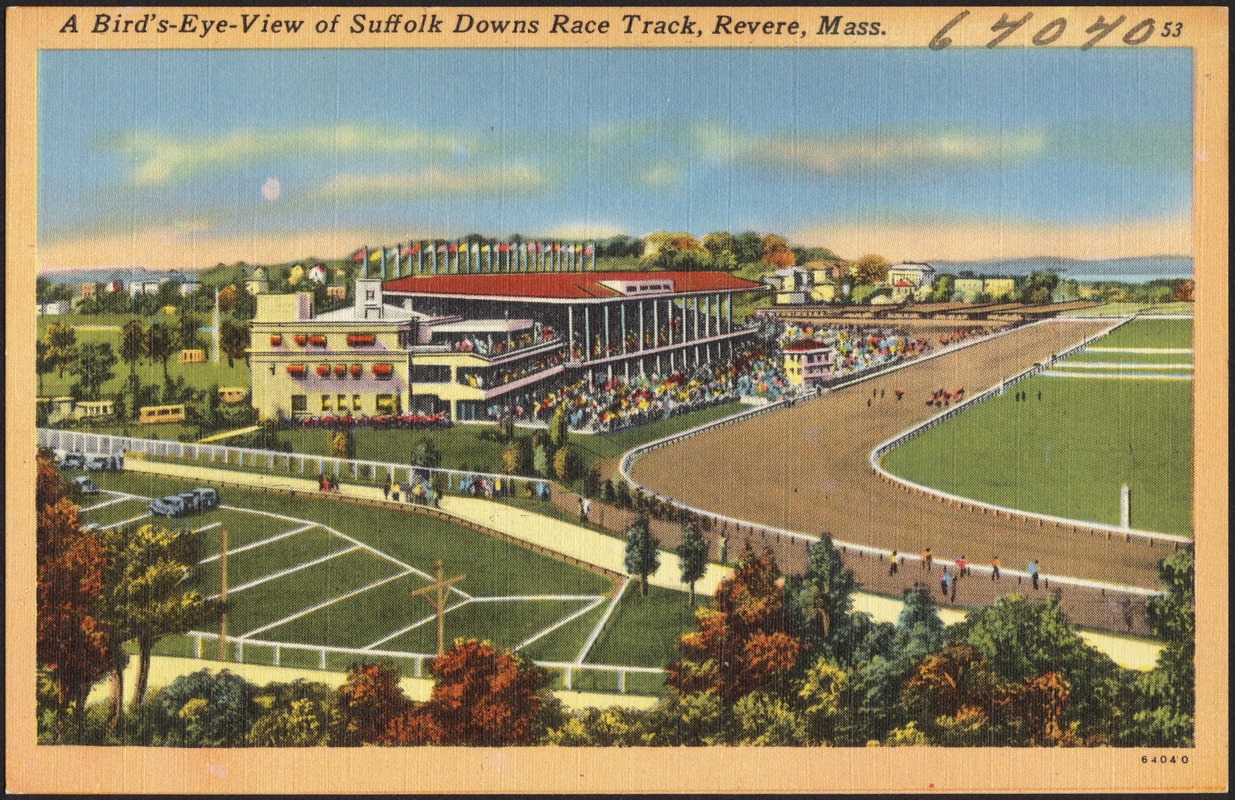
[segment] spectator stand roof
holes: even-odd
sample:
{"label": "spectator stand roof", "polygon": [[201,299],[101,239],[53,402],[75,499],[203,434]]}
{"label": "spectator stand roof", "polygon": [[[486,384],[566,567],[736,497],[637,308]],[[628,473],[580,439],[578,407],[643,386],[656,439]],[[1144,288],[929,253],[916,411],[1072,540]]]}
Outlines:
{"label": "spectator stand roof", "polygon": [[[762,284],[735,277],[723,272],[699,271],[650,272],[613,271],[609,272],[465,274],[407,277],[386,281],[383,285],[383,292],[405,295],[468,299],[516,300],[538,302],[604,301],[626,297],[630,298],[678,296],[685,294],[728,293],[760,289]],[[624,293],[604,284],[608,282],[629,283],[641,280],[663,282],[672,281],[672,292]]]}

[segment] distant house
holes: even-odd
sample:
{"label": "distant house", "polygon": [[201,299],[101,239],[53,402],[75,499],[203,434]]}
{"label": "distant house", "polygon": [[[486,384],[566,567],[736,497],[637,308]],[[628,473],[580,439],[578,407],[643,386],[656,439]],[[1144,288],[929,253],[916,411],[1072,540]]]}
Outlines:
{"label": "distant house", "polygon": [[200,289],[201,285],[200,281],[195,277],[185,277],[180,284],[180,294],[183,296],[187,296],[196,292]]}
{"label": "distant house", "polygon": [[95,297],[96,292],[96,288],[95,284],[86,282],[79,285],[80,299],[87,299]]}
{"label": "distant house", "polygon": [[933,285],[936,272],[926,263],[905,262],[889,267],[887,283],[892,289],[890,296],[893,302],[901,303],[911,299],[920,300],[925,300]]}
{"label": "distant house", "polygon": [[330,299],[345,300],[346,298],[346,287],[342,286],[328,286],[326,289],[326,297]]}
{"label": "distant house", "polygon": [[955,292],[959,299],[965,302],[973,302],[979,294],[984,294],[995,300],[1011,297],[1015,289],[1015,279],[1010,277],[997,277],[993,278],[955,278]]}
{"label": "distant house", "polygon": [[37,314],[49,316],[54,315],[62,315],[71,313],[72,304],[68,301],[56,301],[37,305]]}
{"label": "distant house", "polygon": [[327,275],[324,264],[319,263],[308,269],[307,276],[310,281],[317,284],[325,284]]}
{"label": "distant house", "polygon": [[785,344],[782,349],[784,358],[784,369],[787,380],[793,385],[807,386],[831,377],[836,358],[836,349],[834,345],[830,345],[815,339],[803,339]]}
{"label": "distant house", "polygon": [[142,278],[133,280],[129,284],[129,292],[131,296],[142,295],[150,295],[157,294],[161,285],[170,279],[165,278]]}

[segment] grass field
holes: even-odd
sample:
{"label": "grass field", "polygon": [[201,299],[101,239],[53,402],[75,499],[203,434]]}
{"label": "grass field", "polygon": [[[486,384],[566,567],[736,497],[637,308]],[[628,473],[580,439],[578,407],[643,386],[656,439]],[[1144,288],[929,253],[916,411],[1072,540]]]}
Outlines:
{"label": "grass field", "polygon": [[[1119,524],[1120,487],[1126,483],[1131,493],[1131,523],[1134,528],[1174,534],[1191,535],[1193,385],[1177,359],[1127,358],[1142,353],[1085,352],[1042,375],[1012,386],[1002,397],[987,400],[889,452],[882,463],[891,473],[958,495],[1015,508],[1088,521]],[[1191,322],[1184,320],[1137,320],[1095,343],[1100,348],[1185,348],[1191,345]],[[1083,367],[1096,361],[1119,364],[1119,368],[1101,370]],[[1019,391],[1028,392],[1028,401],[1015,401]],[[1146,364],[1161,364],[1166,368],[1147,371]],[[1159,379],[1183,375],[1185,379]]]}
{"label": "grass field", "polygon": [[[108,342],[117,358],[113,378],[101,385],[101,396],[107,397],[121,390],[129,376],[129,365],[119,359],[121,332],[120,328],[130,317],[123,315],[102,315],[98,316],[67,315],[56,317],[39,317],[37,333],[41,339],[50,322],[61,322],[75,326],[78,346],[89,343]],[[206,388],[216,383],[220,386],[250,386],[250,368],[241,358],[229,367],[227,357],[222,357],[217,365],[209,361],[196,364],[179,364],[177,350],[168,363],[168,374],[172,381],[182,376],[187,384],[199,388]],[[78,379],[66,371],[62,377],[55,372],[41,376],[38,391],[40,396],[64,396]],[[162,386],[163,380],[162,364],[142,360],[136,370],[142,384]],[[157,320],[174,326],[179,318],[173,316],[158,315]],[[209,348],[206,335],[201,334],[202,343],[209,357]],[[204,324],[209,324],[208,316],[198,315]]]}
{"label": "grass field", "polygon": [[[605,577],[454,524],[419,515],[328,500],[221,487],[223,507],[172,522],[188,526],[201,537],[203,557],[190,578],[205,596],[217,594],[220,568],[218,553],[222,529],[228,532],[229,656],[261,664],[273,659],[272,647],[243,642],[248,637],[259,641],[429,654],[435,647],[436,627],[429,604],[408,594],[427,583],[434,559],[442,558],[448,576],[465,574],[448,598],[445,637],[477,636],[511,648],[526,644],[526,655],[539,660],[573,662],[603,616],[612,584]],[[660,667],[682,627],[678,618],[688,610],[685,594],[655,589],[649,598],[639,598],[632,586],[611,618],[587,662]],[[103,492],[84,501],[83,520],[108,525],[145,515],[145,498],[182,491],[192,485],[182,480],[126,473],[93,474]],[[319,667],[321,652],[282,649],[280,661],[283,665]],[[616,676],[575,674],[575,688],[616,689]],[[170,637],[157,648],[162,655],[193,655],[194,643],[187,637]],[[341,669],[365,657],[352,653],[326,653],[326,668]],[[633,675],[627,684],[630,691],[657,691],[661,681]],[[410,675],[412,660],[389,659]],[[216,644],[207,640],[202,651],[213,656]],[[125,492],[138,497],[124,499],[109,492]],[[214,631],[213,622],[199,629]]]}
{"label": "grass field", "polygon": [[1194,304],[1189,302],[1145,303],[1121,302],[1109,302],[1093,307],[1064,313],[1063,316],[1125,316],[1135,314],[1143,314],[1148,316],[1159,315],[1193,315]]}

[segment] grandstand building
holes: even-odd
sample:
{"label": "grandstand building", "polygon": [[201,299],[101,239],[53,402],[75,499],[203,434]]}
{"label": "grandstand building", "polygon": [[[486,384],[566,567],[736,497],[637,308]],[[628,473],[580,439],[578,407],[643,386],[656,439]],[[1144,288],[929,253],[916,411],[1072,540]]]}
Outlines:
{"label": "grandstand building", "polygon": [[661,374],[729,360],[753,335],[753,330],[732,320],[732,296],[760,285],[719,272],[620,272],[440,274],[392,279],[359,278],[353,307],[314,315],[311,294],[259,295],[251,332],[252,402],[263,417],[284,419],[331,416],[376,416],[411,412],[444,413],[459,422],[489,420],[493,409],[524,405],[564,385],[636,374]]}

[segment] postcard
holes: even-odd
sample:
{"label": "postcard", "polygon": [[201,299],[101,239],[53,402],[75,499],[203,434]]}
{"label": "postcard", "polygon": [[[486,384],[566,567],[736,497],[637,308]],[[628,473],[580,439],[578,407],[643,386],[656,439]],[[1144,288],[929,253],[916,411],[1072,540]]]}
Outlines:
{"label": "postcard", "polygon": [[1177,792],[1227,789],[1228,11],[1210,7],[55,7],[7,9],[6,498],[6,780],[13,791],[63,793],[598,793]]}

